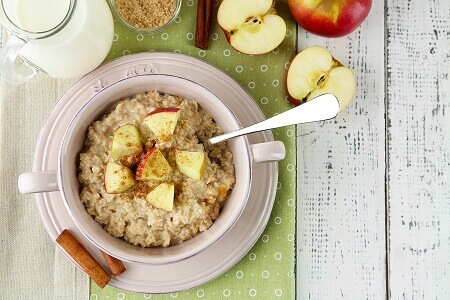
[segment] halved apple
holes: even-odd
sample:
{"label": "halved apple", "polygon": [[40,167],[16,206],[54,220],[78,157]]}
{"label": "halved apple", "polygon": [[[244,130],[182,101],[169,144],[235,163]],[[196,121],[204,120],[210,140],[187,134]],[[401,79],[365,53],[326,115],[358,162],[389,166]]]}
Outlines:
{"label": "halved apple", "polygon": [[118,158],[128,156],[134,156],[139,154],[143,152],[143,148],[142,143],[138,129],[135,125],[129,124],[120,127],[115,131],[112,144],[111,151],[111,157]]}
{"label": "halved apple", "polygon": [[174,183],[167,183],[163,182],[155,188],[146,196],[146,200],[151,204],[157,208],[167,211],[173,211],[174,193]]}
{"label": "halved apple", "polygon": [[164,180],[171,170],[171,168],[169,164],[162,153],[158,148],[154,147],[147,152],[141,160],[138,165],[136,172],[136,180]]}
{"label": "halved apple", "polygon": [[349,104],[352,99],[356,88],[356,82],[352,71],[333,58],[330,52],[322,47],[314,46],[305,49],[297,54],[291,63],[287,73],[287,88],[288,92],[291,97],[291,102],[298,105],[325,93],[329,93],[333,94],[338,98],[341,112]]}
{"label": "halved apple", "polygon": [[131,188],[135,185],[135,182],[132,171],[126,167],[112,162],[108,162],[106,166],[104,178],[105,188],[107,193],[114,194],[123,192]]}
{"label": "halved apple", "polygon": [[224,0],[221,4],[218,11],[217,17],[219,25],[225,33],[227,40],[233,48],[240,52],[247,54],[261,54],[269,52],[276,48],[282,42],[286,35],[286,23],[281,17],[277,15],[274,5],[275,1],[271,0]]}
{"label": "halved apple", "polygon": [[179,171],[184,174],[193,179],[199,180],[202,176],[206,166],[206,153],[202,152],[195,152],[176,150],[176,165]]}
{"label": "halved apple", "polygon": [[170,139],[176,127],[179,117],[180,113],[178,108],[170,107],[165,108],[160,108],[155,110],[148,115],[144,120],[144,121],[154,133],[159,141],[166,142]]}

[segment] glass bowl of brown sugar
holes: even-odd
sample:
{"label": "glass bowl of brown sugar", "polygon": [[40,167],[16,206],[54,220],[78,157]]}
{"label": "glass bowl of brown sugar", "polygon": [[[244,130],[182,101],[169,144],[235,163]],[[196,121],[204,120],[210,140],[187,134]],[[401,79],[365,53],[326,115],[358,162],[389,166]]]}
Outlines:
{"label": "glass bowl of brown sugar", "polygon": [[175,21],[179,13],[182,0],[109,0],[112,10],[124,26],[136,32],[144,34],[150,34],[164,29]]}

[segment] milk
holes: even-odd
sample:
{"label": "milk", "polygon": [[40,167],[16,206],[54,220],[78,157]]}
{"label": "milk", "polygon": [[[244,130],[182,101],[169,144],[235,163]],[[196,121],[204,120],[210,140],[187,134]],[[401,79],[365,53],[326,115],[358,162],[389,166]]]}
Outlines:
{"label": "milk", "polygon": [[[86,74],[101,64],[111,47],[114,29],[112,15],[105,0],[77,0],[74,11],[67,24],[57,33],[49,37],[28,41],[20,52],[21,56],[52,77],[61,78],[77,77]],[[20,28],[32,32],[40,32],[52,29],[63,21],[68,11],[70,0],[17,0],[15,8],[15,21]]]}
{"label": "milk", "polygon": [[32,0],[19,0],[15,2],[14,13],[17,25],[24,30],[34,32],[40,32],[49,30],[59,25],[66,15],[68,11],[70,3],[70,0],[38,0],[40,1]]}

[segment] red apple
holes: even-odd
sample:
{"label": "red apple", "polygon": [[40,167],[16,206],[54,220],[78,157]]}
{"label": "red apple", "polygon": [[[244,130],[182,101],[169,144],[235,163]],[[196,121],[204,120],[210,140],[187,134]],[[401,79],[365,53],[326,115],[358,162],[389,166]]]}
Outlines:
{"label": "red apple", "polygon": [[315,34],[326,37],[339,37],[347,35],[356,29],[364,20],[367,16],[370,10],[372,4],[372,0],[288,0],[290,10],[293,16],[299,25],[308,31]]}

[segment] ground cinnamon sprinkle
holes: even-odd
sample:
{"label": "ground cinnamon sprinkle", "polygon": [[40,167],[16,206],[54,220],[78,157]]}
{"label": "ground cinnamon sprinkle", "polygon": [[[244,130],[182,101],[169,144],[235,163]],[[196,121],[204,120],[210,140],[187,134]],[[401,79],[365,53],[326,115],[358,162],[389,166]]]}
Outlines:
{"label": "ground cinnamon sprinkle", "polygon": [[117,0],[116,3],[118,11],[126,21],[138,28],[155,28],[163,25],[168,22],[173,15],[174,15],[176,4],[174,0]]}

